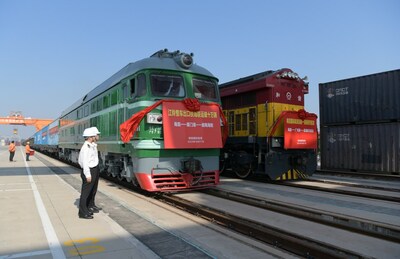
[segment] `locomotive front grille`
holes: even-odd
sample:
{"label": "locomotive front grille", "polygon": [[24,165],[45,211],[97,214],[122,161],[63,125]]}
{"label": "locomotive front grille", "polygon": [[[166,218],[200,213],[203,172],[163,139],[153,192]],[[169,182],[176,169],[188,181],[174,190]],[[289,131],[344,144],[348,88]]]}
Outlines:
{"label": "locomotive front grille", "polygon": [[[193,188],[193,189],[210,187],[214,185],[219,181],[217,177],[217,173],[213,171],[209,172],[196,172],[192,174],[171,174],[157,175],[153,175],[152,178],[153,183],[157,189],[161,191],[176,190],[185,190]],[[196,185],[192,185],[193,180],[196,181]]]}

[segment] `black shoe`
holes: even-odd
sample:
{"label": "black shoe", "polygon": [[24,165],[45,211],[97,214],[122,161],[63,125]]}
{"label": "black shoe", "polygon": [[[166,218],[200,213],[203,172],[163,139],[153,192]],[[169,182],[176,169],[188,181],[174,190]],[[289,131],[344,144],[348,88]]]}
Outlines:
{"label": "black shoe", "polygon": [[90,208],[89,207],[89,212],[93,214],[94,213],[99,213],[99,210],[94,207]]}
{"label": "black shoe", "polygon": [[94,208],[100,211],[101,209],[102,211],[102,208],[95,205],[96,206],[91,207]]}
{"label": "black shoe", "polygon": [[93,216],[89,214],[84,215],[80,214],[79,213],[79,218],[88,219],[93,219]]}

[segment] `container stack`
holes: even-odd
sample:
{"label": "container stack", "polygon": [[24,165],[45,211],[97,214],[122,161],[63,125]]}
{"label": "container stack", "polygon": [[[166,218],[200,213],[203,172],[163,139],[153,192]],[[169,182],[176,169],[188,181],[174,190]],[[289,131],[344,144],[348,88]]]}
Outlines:
{"label": "container stack", "polygon": [[327,170],[384,173],[387,174],[400,174],[400,69],[380,73],[331,82],[319,84],[320,114],[321,170]]}

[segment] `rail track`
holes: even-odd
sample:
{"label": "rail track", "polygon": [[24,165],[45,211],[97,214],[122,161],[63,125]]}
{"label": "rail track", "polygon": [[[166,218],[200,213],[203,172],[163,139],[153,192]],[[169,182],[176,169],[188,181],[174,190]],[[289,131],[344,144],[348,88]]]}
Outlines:
{"label": "rail track", "polygon": [[338,171],[324,170],[318,170],[314,173],[324,175],[343,176],[356,178],[371,179],[377,180],[396,181],[400,181],[400,175],[398,174],[385,174],[377,173],[357,172]]}
{"label": "rail track", "polygon": [[[353,190],[348,190],[336,188],[331,188],[322,186],[318,186],[305,184],[300,184],[293,182],[277,182],[274,184],[279,185],[305,189],[314,190],[345,195],[354,196],[378,200],[395,202],[400,203],[400,197],[396,197],[392,196],[388,193],[389,194],[384,194],[374,193],[362,191],[363,188],[365,189],[365,187],[361,187],[359,191]],[[333,184],[337,185],[341,185],[345,186],[345,184],[335,183]],[[321,183],[325,183],[322,180]],[[309,181],[312,182],[317,182],[315,181]],[[359,187],[361,186],[356,186]]]}
{"label": "rail track", "polygon": [[400,188],[394,188],[386,186],[382,187],[383,186],[375,186],[367,184],[359,183],[352,183],[335,180],[327,179],[317,179],[313,177],[310,178],[306,180],[312,182],[328,183],[329,184],[334,184],[344,186],[361,188],[374,190],[387,191],[396,192],[400,192]]}

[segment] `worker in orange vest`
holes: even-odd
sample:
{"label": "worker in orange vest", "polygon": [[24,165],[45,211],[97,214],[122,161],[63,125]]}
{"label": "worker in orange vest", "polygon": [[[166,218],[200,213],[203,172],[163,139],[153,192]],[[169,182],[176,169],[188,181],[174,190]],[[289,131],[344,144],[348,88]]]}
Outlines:
{"label": "worker in orange vest", "polygon": [[15,154],[16,147],[14,143],[14,141],[11,141],[10,145],[9,146],[9,154],[10,152],[9,161],[12,162],[13,160],[13,158]]}
{"label": "worker in orange vest", "polygon": [[30,161],[29,159],[30,153],[31,151],[29,143],[30,144],[29,140],[28,142],[26,142],[25,150],[26,156],[26,161]]}

